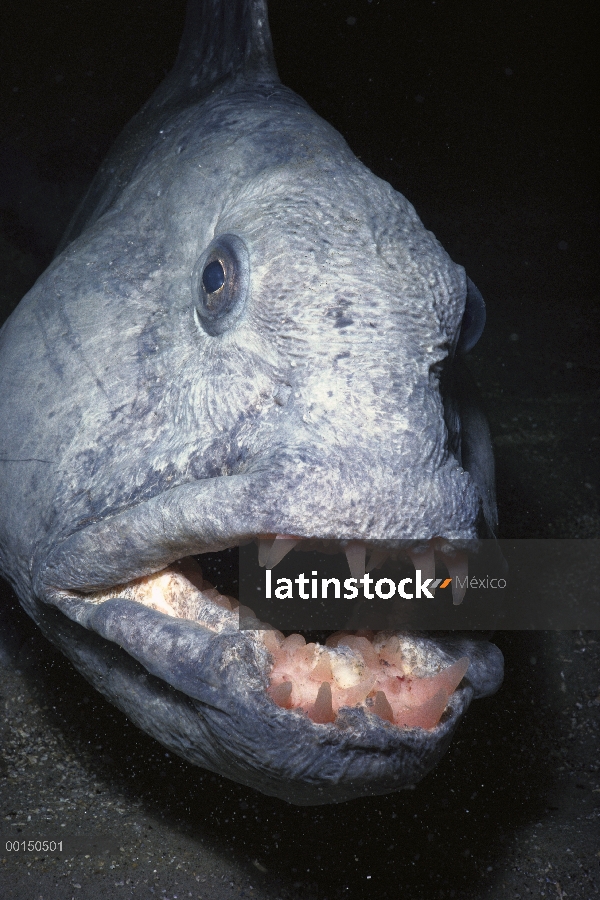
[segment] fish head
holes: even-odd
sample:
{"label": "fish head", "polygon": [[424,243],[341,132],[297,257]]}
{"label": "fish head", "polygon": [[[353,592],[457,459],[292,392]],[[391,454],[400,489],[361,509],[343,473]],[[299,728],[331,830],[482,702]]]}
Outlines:
{"label": "fish head", "polygon": [[55,260],[9,319],[0,337],[3,440],[1,543],[3,567],[29,613],[93,684],[162,743],[196,763],[294,803],[320,803],[400,789],[422,777],[438,761],[471,697],[491,694],[502,681],[502,657],[493,645],[461,638],[387,634],[336,635],[325,647],[258,626],[241,632],[234,602],[205,581],[197,560],[253,540],[268,548],[262,561],[274,566],[273,546],[282,538],[345,552],[358,573],[369,550],[431,554],[442,545],[451,556],[478,538],[486,505],[481,483],[464,462],[457,439],[459,409],[445,394],[456,357],[471,344],[481,321],[467,278],[420,221],[410,203],[358,161],[340,136],[285,87],[273,86],[223,92],[174,114],[154,134],[122,192]]}

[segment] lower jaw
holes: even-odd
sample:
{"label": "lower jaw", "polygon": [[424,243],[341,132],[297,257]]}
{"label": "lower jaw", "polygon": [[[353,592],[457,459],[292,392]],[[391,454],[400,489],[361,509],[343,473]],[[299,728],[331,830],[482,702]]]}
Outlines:
{"label": "lower jaw", "polygon": [[[407,634],[369,631],[332,633],[324,641],[308,640],[301,634],[285,635],[256,619],[256,629],[243,632],[266,647],[269,664],[267,693],[271,702],[291,715],[301,715],[317,726],[335,725],[342,710],[359,708],[393,729],[434,729],[443,720],[448,701],[469,668],[469,659],[465,656],[448,665],[442,653],[436,662],[419,651],[419,645]],[[97,606],[116,598],[131,600],[171,618],[195,622],[217,635],[239,631],[240,607],[236,598],[218,591],[204,576],[197,557],[186,557],[158,573],[103,591],[77,597],[88,605]],[[432,566],[433,552],[450,554],[444,545],[425,542],[409,553],[415,565]],[[282,553],[281,539],[269,535],[261,539],[259,549],[264,564],[275,565],[274,556]],[[350,545],[346,548],[350,566],[357,571],[366,564],[364,545]],[[450,565],[463,566],[462,558],[454,556]],[[251,611],[241,607],[246,621]],[[288,549],[294,540],[287,538]]]}

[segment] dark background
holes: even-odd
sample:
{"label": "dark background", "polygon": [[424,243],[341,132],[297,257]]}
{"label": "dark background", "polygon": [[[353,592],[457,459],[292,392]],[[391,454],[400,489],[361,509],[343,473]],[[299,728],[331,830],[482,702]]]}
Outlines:
{"label": "dark background", "polygon": [[[535,0],[461,3],[388,0],[330,2],[272,1],[269,13],[280,76],[343,134],[361,160],[405,195],[456,262],[462,263],[487,300],[489,324],[470,361],[490,420],[496,454],[501,534],[506,537],[598,537],[598,231],[595,116],[595,8],[590,4]],[[596,634],[506,633],[494,636],[507,658],[507,679],[497,698],[473,704],[444,762],[413,792],[318,810],[292,809],[170,758],[103,702],[35,633],[6,590],[4,661],[0,689],[6,700],[4,767],[0,772],[1,828],[37,815],[41,794],[60,790],[60,759],[74,760],[59,793],[100,795],[62,820],[73,835],[123,834],[115,870],[109,873],[81,851],[74,861],[9,861],[3,866],[14,897],[60,897],[77,877],[77,896],[115,890],[146,897],[153,878],[158,893],[212,897],[266,896],[363,897],[508,897],[543,896],[587,899],[598,894],[598,825],[591,808],[598,796],[599,641]],[[0,304],[7,315],[46,265],[76,202],[116,135],[164,76],[174,59],[183,21],[183,2],[34,2],[3,0],[0,111]],[[49,734],[57,740],[43,772],[28,760],[28,744]],[[92,828],[88,814],[99,802],[107,817]],[[217,872],[210,891],[199,878]],[[126,812],[110,814],[115,796]]]}

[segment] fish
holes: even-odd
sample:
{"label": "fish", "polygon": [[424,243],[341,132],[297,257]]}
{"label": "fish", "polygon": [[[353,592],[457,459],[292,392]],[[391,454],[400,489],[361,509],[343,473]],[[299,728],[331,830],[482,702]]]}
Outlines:
{"label": "fish", "polygon": [[[296,805],[316,805],[402,790],[419,782],[440,760],[472,699],[493,695],[503,680],[503,655],[492,642],[464,634],[401,631],[337,631],[321,641],[273,629],[207,579],[202,559],[255,541],[260,563],[270,571],[289,553],[313,548],[345,554],[351,575],[359,579],[386,560],[408,559],[428,578],[442,561],[451,577],[468,572],[468,550],[497,529],[492,444],[464,360],[484,329],[486,307],[477,288],[422,224],[410,203],[357,159],[339,133],[278,79],[264,0],[189,0],[180,48],[172,71],[117,139],[70,223],[54,259],[0,331],[0,569],[41,631],[97,690],[168,750],[210,771]],[[242,613],[255,625],[240,628]]]}

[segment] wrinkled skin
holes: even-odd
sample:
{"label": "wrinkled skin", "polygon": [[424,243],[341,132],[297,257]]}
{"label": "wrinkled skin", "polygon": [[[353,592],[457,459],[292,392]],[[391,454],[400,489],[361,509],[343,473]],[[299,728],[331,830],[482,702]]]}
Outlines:
{"label": "wrinkled skin", "polygon": [[[471,697],[494,693],[502,678],[502,657],[492,644],[463,639],[414,637],[424,667],[433,669],[467,655],[471,665],[435,729],[401,729],[362,709],[346,709],[333,723],[320,724],[274,704],[265,691],[272,661],[257,632],[215,631],[121,598],[92,604],[93,593],[160,570],[175,561],[266,535],[284,534],[313,539],[403,547],[441,537],[460,548],[494,526],[493,473],[486,425],[466,396],[459,352],[468,281],[417,217],[409,202],[358,162],[341,137],[277,80],[261,3],[231,4],[232,62],[212,61],[190,85],[207,33],[194,42],[197,8],[192,2],[178,65],[114,150],[67,237],[66,247],[22,301],[0,336],[1,494],[0,524],[1,564],[28,613],[98,689],[167,747],[196,763],[296,804],[329,802],[401,788],[418,780],[438,761]],[[200,301],[206,257],[224,236],[233,236],[233,266],[237,288],[231,306],[210,319]]]}

